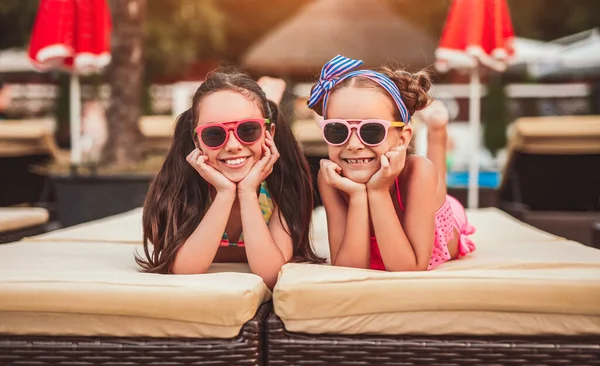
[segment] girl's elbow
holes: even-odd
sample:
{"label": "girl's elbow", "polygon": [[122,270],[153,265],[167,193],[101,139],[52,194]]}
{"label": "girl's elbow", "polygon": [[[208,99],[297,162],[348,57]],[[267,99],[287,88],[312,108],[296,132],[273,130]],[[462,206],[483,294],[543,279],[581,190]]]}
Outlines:
{"label": "girl's elbow", "polygon": [[428,267],[429,264],[426,262],[424,263],[418,263],[415,267],[414,271],[427,271]]}
{"label": "girl's elbow", "polygon": [[396,264],[386,265],[386,270],[390,272],[407,272],[422,271],[426,271],[428,267],[428,263],[398,263],[400,264]]}
{"label": "girl's elbow", "polygon": [[345,260],[342,258],[337,257],[336,259],[331,262],[332,266],[346,267],[351,268],[365,269],[369,269],[370,267],[370,263],[366,261],[358,260]]}
{"label": "girl's elbow", "polygon": [[270,291],[272,292],[276,284],[277,280],[277,278],[273,278],[269,277],[269,278],[262,277],[263,281]]}
{"label": "girl's elbow", "polygon": [[268,287],[270,291],[273,291],[279,275],[279,270],[277,271],[264,271],[252,272],[261,278],[264,284]]}
{"label": "girl's elbow", "polygon": [[202,266],[192,265],[191,263],[179,262],[175,260],[171,269],[173,274],[182,275],[203,274],[207,272],[209,266]]}

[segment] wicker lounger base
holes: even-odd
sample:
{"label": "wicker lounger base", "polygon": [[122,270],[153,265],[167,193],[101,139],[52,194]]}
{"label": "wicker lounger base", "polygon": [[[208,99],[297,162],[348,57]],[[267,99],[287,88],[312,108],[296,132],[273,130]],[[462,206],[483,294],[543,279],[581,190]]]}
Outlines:
{"label": "wicker lounger base", "polygon": [[272,313],[267,320],[267,361],[268,366],[283,365],[287,366],[298,365],[325,365],[329,366],[342,365],[354,366],[363,365],[392,365],[396,366],[421,365],[437,366],[466,365],[600,365],[600,339],[573,337],[514,337],[420,336],[391,336],[361,335],[357,336],[300,334],[287,332],[281,320]]}
{"label": "wicker lounger base", "polygon": [[266,317],[270,310],[270,303],[261,306],[254,318],[245,324],[237,337],[226,339],[134,338],[85,337],[63,336],[58,337],[48,336],[22,336],[0,335],[0,365],[54,365],[59,366],[100,365],[104,366],[129,365],[238,365],[257,366],[262,365],[262,329]]}

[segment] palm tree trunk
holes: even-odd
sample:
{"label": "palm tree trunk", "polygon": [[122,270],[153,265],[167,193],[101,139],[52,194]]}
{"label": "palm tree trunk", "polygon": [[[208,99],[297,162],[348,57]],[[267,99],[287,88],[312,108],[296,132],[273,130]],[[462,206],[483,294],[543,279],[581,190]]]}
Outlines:
{"label": "palm tree trunk", "polygon": [[141,114],[143,78],[143,43],[146,0],[111,0],[113,31],[112,29],[112,58],[109,73],[109,80],[111,92],[109,106],[107,112],[108,136],[103,155],[103,165],[131,166],[140,160],[143,153],[140,142],[142,138],[138,124]]}

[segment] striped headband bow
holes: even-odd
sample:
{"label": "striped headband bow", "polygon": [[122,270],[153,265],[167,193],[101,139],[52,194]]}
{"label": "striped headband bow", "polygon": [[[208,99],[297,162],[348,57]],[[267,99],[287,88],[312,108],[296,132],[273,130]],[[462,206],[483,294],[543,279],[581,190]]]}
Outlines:
{"label": "striped headband bow", "polygon": [[396,84],[388,77],[378,72],[371,70],[362,70],[350,71],[365,63],[361,60],[356,60],[338,55],[325,64],[322,69],[319,80],[311,93],[308,103],[308,107],[312,107],[323,98],[323,117],[325,117],[329,95],[331,90],[339,83],[349,78],[356,77],[365,77],[377,83],[385,89],[393,98],[400,113],[402,121],[407,124],[410,122],[410,116]]}

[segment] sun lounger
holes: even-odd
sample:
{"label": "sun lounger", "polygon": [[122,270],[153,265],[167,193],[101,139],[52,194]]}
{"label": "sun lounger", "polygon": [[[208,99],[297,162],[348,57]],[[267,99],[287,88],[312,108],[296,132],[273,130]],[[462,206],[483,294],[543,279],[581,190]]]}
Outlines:
{"label": "sun lounger", "polygon": [[[268,365],[300,364],[301,360],[311,360],[311,365],[523,365],[562,364],[595,365],[600,359],[600,251],[528,226],[494,208],[468,212],[469,219],[478,229],[473,237],[478,249],[466,258],[446,263],[434,271],[397,273],[305,264],[289,264],[283,267],[273,295],[274,312],[267,319]],[[322,210],[315,213],[315,235],[321,241],[316,243],[322,253],[326,244],[326,225]]]}
{"label": "sun lounger", "polygon": [[139,273],[134,260],[134,252],[141,253],[141,246],[124,243],[63,240],[25,240],[0,246],[0,365],[42,364],[55,365],[193,365],[259,365],[261,361],[261,327],[269,311],[270,292],[258,276],[251,274],[246,264],[214,264],[206,275],[160,275]]}
{"label": "sun lounger", "polygon": [[60,159],[65,156],[64,151],[60,150],[55,142],[51,125],[51,121],[43,119],[34,119],[30,120],[0,120],[0,193],[0,206],[11,206],[23,204],[35,204],[40,200],[40,196],[43,192],[46,181],[45,177],[32,171],[32,167],[45,164],[52,159]]}
{"label": "sun lounger", "polygon": [[0,243],[5,243],[17,241],[27,236],[31,236],[42,233],[45,231],[44,225],[48,222],[49,216],[48,212],[45,208],[29,207],[0,207]]}
{"label": "sun lounger", "polygon": [[85,243],[89,242],[94,243],[102,242],[107,243],[136,244],[142,244],[143,233],[142,226],[142,207],[130,211],[100,219],[76,225],[28,238],[31,241],[42,241],[46,242],[50,241],[73,242]]}
{"label": "sun lounger", "polygon": [[24,156],[43,155],[47,154],[56,156],[63,155],[56,145],[52,131],[50,127],[50,121],[42,119],[34,120],[4,120],[0,122],[0,157],[17,157]]}
{"label": "sun lounger", "polygon": [[600,249],[600,242],[594,242],[594,222],[600,222],[600,116],[565,116],[563,117],[523,118],[515,122],[514,133],[509,142],[507,163],[499,191],[502,208],[519,219],[537,227]]}
{"label": "sun lounger", "polygon": [[172,136],[176,119],[169,115],[156,115],[154,116],[144,116],[140,119],[139,124],[140,131],[143,136],[143,142],[145,151],[155,150],[156,151],[167,151],[172,141]]}
{"label": "sun lounger", "polygon": [[[207,276],[166,276],[137,273],[132,254],[142,249],[139,243],[141,208],[120,215],[30,238],[18,243],[0,246],[0,364],[45,362],[58,365],[79,363],[190,364],[259,365],[263,356],[272,365],[312,364],[317,365],[383,365],[556,364],[595,365],[600,357],[600,251],[526,225],[496,208],[468,211],[469,219],[478,229],[472,237],[478,247],[473,254],[429,272],[396,273],[291,263],[283,268],[273,295],[274,312],[270,311],[270,292],[245,264],[215,264]],[[327,233],[323,207],[317,208],[313,216],[314,249],[321,255],[328,256]]]}

